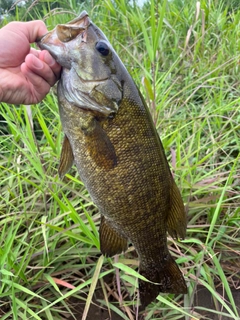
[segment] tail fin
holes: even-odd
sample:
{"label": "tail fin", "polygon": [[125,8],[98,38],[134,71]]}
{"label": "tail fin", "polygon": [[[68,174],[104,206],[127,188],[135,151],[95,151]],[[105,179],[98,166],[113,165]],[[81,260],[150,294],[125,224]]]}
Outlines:
{"label": "tail fin", "polygon": [[[178,267],[176,263],[173,259],[169,254],[160,264],[156,265],[149,265],[145,268],[140,263],[140,274],[152,282],[148,282],[139,279],[139,286],[140,298],[143,309],[144,308],[155,299],[160,292],[166,293],[183,294],[187,293],[187,287],[184,279],[181,272]],[[152,283],[153,282],[158,284],[157,285]]]}

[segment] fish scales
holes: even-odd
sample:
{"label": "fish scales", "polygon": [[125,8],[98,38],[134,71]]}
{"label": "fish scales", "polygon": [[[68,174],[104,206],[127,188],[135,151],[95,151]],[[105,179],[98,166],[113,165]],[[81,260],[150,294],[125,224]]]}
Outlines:
{"label": "fish scales", "polygon": [[111,256],[126,250],[128,241],[132,242],[138,253],[140,261],[139,272],[152,282],[139,280],[140,301],[145,308],[160,292],[179,293],[187,293],[187,288],[180,270],[168,251],[167,244],[167,230],[171,236],[184,238],[186,227],[186,216],[183,203],[178,189],[171,174],[161,141],[154,126],[151,116],[143,98],[131,77],[105,36],[98,27],[92,23],[84,10],[79,17],[67,24],[57,26],[39,41],[40,48],[48,50],[63,67],[61,78],[58,84],[58,96],[60,117],[65,135],[59,169],[60,176],[64,175],[75,162],[81,179],[84,183],[92,199],[102,215],[100,227],[100,246],[102,253]]}
{"label": "fish scales", "polygon": [[[165,161],[161,160],[164,155],[161,149],[156,147],[159,141],[155,135],[155,131],[152,130],[152,123],[148,119],[148,113],[143,116],[145,108],[139,109],[140,100],[136,105],[136,112],[132,111],[131,122],[125,109],[129,107],[129,100],[121,104],[118,112],[118,116],[108,121],[109,123],[103,126],[115,149],[117,156],[117,165],[110,170],[100,167],[93,161],[91,161],[91,155],[88,151],[88,143],[80,129],[77,135],[75,131],[80,121],[81,116],[81,112],[78,107],[73,108],[72,106],[60,108],[61,119],[64,124],[64,130],[67,135],[74,137],[71,141],[75,162],[81,178],[84,182],[100,212],[110,219],[115,221],[124,234],[134,242],[131,236],[133,227],[136,229],[139,223],[139,229],[143,221],[151,221],[151,216],[155,222],[157,214],[160,220],[160,227],[166,235],[166,227],[161,221],[168,212],[164,209],[170,205],[169,196],[165,197],[165,189],[170,187],[170,173]],[[126,122],[124,133],[120,128],[122,123]],[[126,226],[126,214],[131,208],[131,215],[127,215],[128,222]],[[157,175],[158,171],[167,173],[163,175]],[[109,181],[111,181],[111,193],[109,193]],[[134,132],[136,129],[138,133],[137,138]],[[108,194],[107,201],[104,194]],[[150,236],[146,234],[148,241]],[[155,210],[154,215],[150,214]],[[139,117],[142,121],[137,121]],[[69,117],[73,120],[68,121]]]}

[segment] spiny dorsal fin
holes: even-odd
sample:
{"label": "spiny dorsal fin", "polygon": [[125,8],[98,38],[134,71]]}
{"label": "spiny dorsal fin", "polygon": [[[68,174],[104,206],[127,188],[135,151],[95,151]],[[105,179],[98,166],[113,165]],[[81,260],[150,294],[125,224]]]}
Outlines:
{"label": "spiny dorsal fin", "polygon": [[61,153],[59,166],[58,171],[59,177],[62,179],[67,172],[69,171],[73,164],[74,160],[74,158],[71,146],[69,141],[66,135],[64,137]]}

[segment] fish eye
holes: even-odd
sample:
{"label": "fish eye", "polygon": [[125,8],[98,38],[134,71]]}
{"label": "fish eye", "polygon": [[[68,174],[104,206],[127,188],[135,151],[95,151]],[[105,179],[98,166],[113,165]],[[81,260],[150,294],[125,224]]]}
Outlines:
{"label": "fish eye", "polygon": [[104,42],[100,41],[96,43],[96,48],[101,55],[106,56],[108,55],[110,51],[108,45]]}

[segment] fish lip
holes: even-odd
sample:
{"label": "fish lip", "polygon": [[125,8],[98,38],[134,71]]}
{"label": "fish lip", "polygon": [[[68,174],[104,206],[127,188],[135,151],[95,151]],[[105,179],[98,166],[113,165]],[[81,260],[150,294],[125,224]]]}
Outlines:
{"label": "fish lip", "polygon": [[[36,44],[40,50],[47,50],[57,61],[57,53],[55,52],[56,48],[62,48],[64,47],[64,43],[62,43],[59,39],[55,38],[52,39],[51,37],[52,35],[52,31],[48,32],[44,35],[41,38],[40,36],[37,42],[36,40]],[[47,39],[46,43],[45,44],[45,39]],[[50,41],[48,41],[48,38],[50,38]],[[55,47],[55,51],[54,49]]]}
{"label": "fish lip", "polygon": [[45,46],[43,42],[42,44],[43,39],[49,34],[47,33],[45,34],[44,35],[37,38],[35,42],[37,46],[41,49],[45,49],[46,44]]}
{"label": "fish lip", "polygon": [[37,37],[35,42],[37,43],[41,41],[48,33],[45,34],[41,36],[39,36]]}

